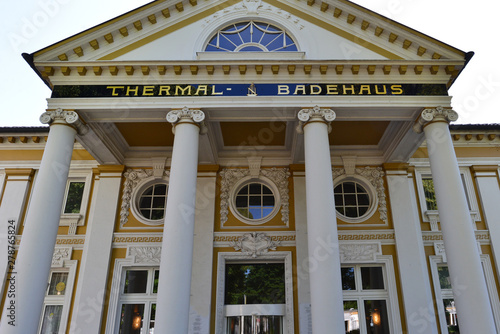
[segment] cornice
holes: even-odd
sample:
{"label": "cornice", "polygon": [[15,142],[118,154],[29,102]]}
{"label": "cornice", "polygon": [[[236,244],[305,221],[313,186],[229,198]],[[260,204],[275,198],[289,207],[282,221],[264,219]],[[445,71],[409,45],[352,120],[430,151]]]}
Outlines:
{"label": "cornice", "polygon": [[81,82],[92,81],[99,82],[105,79],[109,82],[129,82],[144,83],[148,80],[188,80],[192,82],[197,80],[238,78],[256,80],[261,80],[282,78],[287,81],[294,80],[311,80],[311,74],[315,80],[352,80],[377,81],[398,80],[448,83],[451,77],[463,68],[463,61],[441,59],[416,61],[412,60],[274,60],[228,59],[224,60],[202,61],[197,60],[183,61],[164,61],[160,62],[146,61],[142,62],[134,61],[127,61],[58,62],[50,61],[37,63],[36,67],[43,77],[53,85],[65,82]]}

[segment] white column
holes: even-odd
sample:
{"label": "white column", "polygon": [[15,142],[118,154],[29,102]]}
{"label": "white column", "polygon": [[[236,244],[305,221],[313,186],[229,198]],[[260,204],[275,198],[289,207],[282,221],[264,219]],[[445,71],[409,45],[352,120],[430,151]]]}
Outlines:
{"label": "white column", "polygon": [[[45,112],[40,118],[40,122],[51,126],[31,200],[26,217],[24,229],[19,250],[15,264],[15,271],[13,275],[15,283],[15,296],[6,299],[1,325],[0,333],[37,333],[38,326],[48,282],[48,278],[59,225],[60,216],[75,137],[78,129],[86,131],[76,112],[59,109]],[[5,307],[15,305],[15,323],[9,322],[13,318],[8,318]]]}
{"label": "white column", "polygon": [[494,169],[491,167],[482,166],[474,168],[476,181],[486,223],[490,236],[492,249],[497,271],[498,273],[500,269],[500,187],[498,175],[498,167]]}
{"label": "white column", "polygon": [[389,196],[391,200],[391,208],[395,233],[395,237],[399,268],[408,333],[416,333],[437,334],[438,332],[433,300],[421,232],[419,215],[416,207],[417,201],[411,176],[406,169],[403,170],[386,170]]}
{"label": "white column", "polygon": [[100,333],[102,315],[110,262],[114,229],[121,184],[121,178],[124,166],[119,165],[99,166],[94,187],[91,205],[91,211],[89,216],[84,248],[79,272],[72,317],[71,330],[75,333]]}
{"label": "white column", "polygon": [[188,334],[191,276],[192,270],[196,190],[198,159],[198,149],[200,128],[205,117],[203,112],[199,110],[191,110],[187,108],[180,110],[173,110],[168,113],[167,120],[173,124],[175,132],[166,209],[162,247],[157,302],[155,332],[166,334]]}
{"label": "white column", "polygon": [[[30,169],[5,169],[5,188],[3,194],[0,193],[1,202],[0,207],[0,245],[2,245],[1,253],[6,255],[0,255],[0,292],[3,296],[4,287],[8,271],[8,261],[9,259],[7,255],[13,251],[13,245],[15,242],[15,237],[18,233],[20,222],[26,202],[28,192],[32,179],[34,170]],[[0,186],[3,189],[1,182]]]}
{"label": "white column", "polygon": [[330,127],[330,122],[334,120],[336,115],[333,110],[316,107],[312,109],[303,109],[297,114],[300,121],[299,130],[303,129],[305,146],[306,193],[308,244],[308,252],[310,283],[312,323],[312,329],[314,334],[339,333],[345,333],[344,322],[343,301],[337,227],[334,199],[330,148],[328,135]]}
{"label": "white column", "polygon": [[449,130],[448,122],[458,119],[457,113],[450,109],[444,109],[439,107],[435,109],[425,109],[422,113],[419,122],[415,127],[416,132],[423,130],[425,134],[436,196],[441,226],[453,292],[459,320],[460,331],[464,333],[497,333],[494,322],[484,275],[479,255],[478,247],[473,229],[456,157]]}

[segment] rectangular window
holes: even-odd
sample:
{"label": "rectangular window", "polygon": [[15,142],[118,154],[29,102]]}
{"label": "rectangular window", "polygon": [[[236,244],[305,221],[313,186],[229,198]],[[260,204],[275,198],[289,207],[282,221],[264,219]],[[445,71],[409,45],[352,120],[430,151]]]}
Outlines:
{"label": "rectangular window", "polygon": [[67,190],[66,199],[63,212],[66,214],[75,214],[80,213],[81,205],[82,203],[84,190],[85,186],[85,182],[77,181],[79,182],[69,182],[68,188]]}
{"label": "rectangular window", "polygon": [[344,321],[346,334],[389,334],[390,332],[388,305],[389,294],[386,288],[386,284],[384,274],[384,268],[381,266],[365,265],[355,265],[341,267],[344,302]]}
{"label": "rectangular window", "polygon": [[44,311],[41,330],[40,334],[48,334],[59,333],[59,329],[62,315],[63,305],[46,305]]}
{"label": "rectangular window", "polygon": [[58,270],[53,270],[50,274],[44,302],[43,310],[39,326],[39,334],[50,334],[62,332],[65,332],[68,314],[68,307],[66,306],[71,296],[71,286],[68,287],[68,284],[72,285],[70,281],[70,271]]}
{"label": "rectangular window", "polygon": [[252,304],[285,304],[285,274],[284,263],[273,263],[239,264],[234,263],[232,264],[226,264],[225,291],[225,305]]}
{"label": "rectangular window", "polygon": [[120,295],[119,307],[120,313],[118,320],[119,334],[154,334],[156,310],[156,295],[158,288],[159,270],[156,268],[136,268],[127,269],[124,270],[122,277],[122,287]]}
{"label": "rectangular window", "polygon": [[434,186],[433,181],[431,177],[422,177],[422,181],[425,198],[426,206],[427,210],[437,210],[437,202],[435,194]]}

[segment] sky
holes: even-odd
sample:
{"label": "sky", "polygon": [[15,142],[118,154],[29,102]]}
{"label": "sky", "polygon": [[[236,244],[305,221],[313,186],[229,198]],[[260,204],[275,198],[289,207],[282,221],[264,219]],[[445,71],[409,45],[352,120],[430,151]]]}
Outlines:
{"label": "sky", "polygon": [[[46,100],[50,95],[49,89],[23,59],[21,54],[34,52],[68,37],[150,2],[146,0],[26,0],[9,1],[5,0],[0,2],[0,12],[2,16],[0,23],[0,89],[2,101],[0,108],[0,126],[40,126],[38,119],[47,107]],[[461,115],[457,123],[470,124],[500,123],[500,66],[495,65],[500,51],[500,44],[498,40],[498,19],[495,2],[491,0],[476,0],[472,2],[464,0],[353,0],[358,4],[464,51],[474,51],[475,55],[449,91],[453,97],[452,106]]]}

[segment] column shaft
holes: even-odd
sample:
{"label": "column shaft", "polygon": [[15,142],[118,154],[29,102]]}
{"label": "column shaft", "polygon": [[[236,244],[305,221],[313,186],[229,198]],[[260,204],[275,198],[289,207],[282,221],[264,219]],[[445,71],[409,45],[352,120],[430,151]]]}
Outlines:
{"label": "column shaft", "polygon": [[75,128],[55,122],[51,127],[48,139],[43,156],[27,214],[19,251],[15,265],[16,297],[6,299],[5,306],[14,303],[16,308],[15,315],[15,327],[8,324],[9,319],[4,312],[0,329],[0,333],[4,334],[11,333],[36,333],[38,328],[41,313],[59,225],[62,205],[76,132]]}
{"label": "column shaft", "polygon": [[324,121],[314,120],[304,125],[306,184],[307,220],[309,265],[312,323],[313,333],[344,333],[343,300],[337,228],[333,189],[332,171],[328,133],[328,126]]}
{"label": "column shaft", "polygon": [[175,133],[168,192],[162,247],[159,284],[157,299],[157,308],[155,332],[167,334],[179,334],[188,333],[191,276],[192,270],[195,211],[195,203],[197,172],[199,132],[200,128],[190,120],[181,120],[175,127]]}
{"label": "column shaft", "polygon": [[496,333],[493,317],[484,275],[479,255],[478,247],[472,225],[469,211],[448,126],[445,121],[430,122],[424,129],[435,190],[448,265],[459,321],[460,331],[464,333]]}

